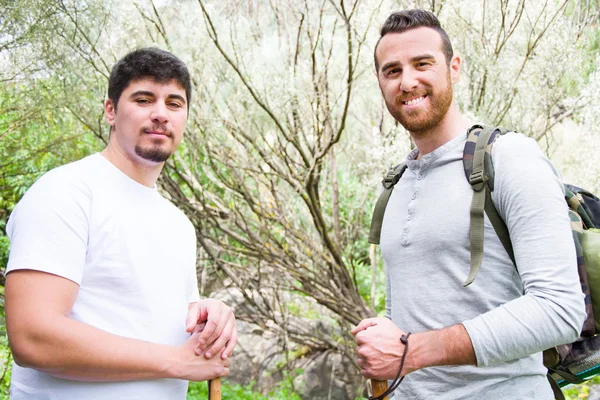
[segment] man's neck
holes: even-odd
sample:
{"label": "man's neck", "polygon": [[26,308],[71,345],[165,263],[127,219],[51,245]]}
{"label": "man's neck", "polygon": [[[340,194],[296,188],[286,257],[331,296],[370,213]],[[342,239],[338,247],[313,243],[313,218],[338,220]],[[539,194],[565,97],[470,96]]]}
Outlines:
{"label": "man's neck", "polygon": [[105,158],[130,178],[139,183],[153,189],[165,163],[140,163],[130,159],[124,154],[109,144],[101,153]]}
{"label": "man's neck", "polygon": [[415,134],[411,132],[411,136],[419,152],[419,159],[424,155],[432,152],[461,134],[466,134],[467,129],[473,124],[470,120],[458,111],[456,107],[452,105],[443,119],[437,126],[428,131]]}

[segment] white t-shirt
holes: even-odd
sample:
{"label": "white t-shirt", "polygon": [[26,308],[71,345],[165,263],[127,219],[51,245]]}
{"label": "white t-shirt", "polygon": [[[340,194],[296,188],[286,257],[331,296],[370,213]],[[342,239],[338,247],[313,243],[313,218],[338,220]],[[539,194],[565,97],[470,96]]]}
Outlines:
{"label": "white t-shirt", "polygon": [[[98,153],[46,173],[32,186],[14,210],[6,227],[11,243],[7,272],[22,269],[32,269],[58,275],[73,281],[80,286],[70,317],[113,334],[160,344],[181,345],[190,335],[184,330],[189,303],[198,301],[196,269],[196,238],[193,226],[185,215],[156,191],[135,182]],[[22,368],[14,364],[12,373],[11,399],[91,400],[96,399],[186,399],[187,381],[171,379],[123,382],[82,382],[60,379],[30,368]]]}

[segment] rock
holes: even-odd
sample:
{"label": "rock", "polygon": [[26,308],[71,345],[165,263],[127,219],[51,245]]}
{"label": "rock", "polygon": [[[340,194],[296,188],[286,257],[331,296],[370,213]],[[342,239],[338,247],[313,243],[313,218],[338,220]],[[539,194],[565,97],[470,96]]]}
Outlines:
{"label": "rock", "polygon": [[323,352],[314,357],[304,370],[303,374],[299,376],[294,380],[295,386],[301,389],[301,398],[308,400],[353,400],[358,396],[363,380],[358,371],[349,360],[339,354],[328,352]]}
{"label": "rock", "polygon": [[[364,385],[364,381],[352,361],[338,353],[331,351],[311,352],[311,348],[287,339],[285,333],[275,328],[274,323],[263,328],[256,324],[238,319],[238,344],[233,354],[230,375],[226,378],[230,383],[244,385],[255,382],[254,390],[267,394],[283,380],[287,371],[292,371],[289,375],[293,380],[294,388],[303,400],[354,400]],[[339,328],[335,326],[335,321],[327,310],[305,297],[286,294],[286,302],[293,304],[295,309],[301,306],[300,314],[313,316],[311,318],[286,315],[288,319],[293,318],[298,320],[294,323],[320,335],[340,336]],[[222,290],[209,296],[220,299],[236,310],[244,299],[238,290]]]}

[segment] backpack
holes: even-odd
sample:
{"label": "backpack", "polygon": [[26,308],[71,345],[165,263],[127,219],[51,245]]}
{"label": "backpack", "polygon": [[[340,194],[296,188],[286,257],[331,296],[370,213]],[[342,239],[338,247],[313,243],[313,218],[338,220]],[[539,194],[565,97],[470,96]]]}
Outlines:
{"label": "backpack", "polygon": [[[570,383],[578,384],[600,373],[600,335],[596,335],[600,330],[600,228],[600,207],[600,199],[588,191],[572,185],[564,184],[565,194],[577,256],[578,271],[582,290],[585,295],[586,317],[580,338],[573,343],[561,345],[543,352],[544,364],[548,369],[548,378],[557,400],[565,400],[560,388]],[[501,135],[508,131],[504,128],[475,125],[467,131],[467,139],[463,153],[463,162],[466,178],[473,188],[473,195],[470,212],[470,230],[469,234],[471,254],[470,272],[464,286],[471,284],[477,275],[483,258],[484,242],[484,212],[487,216],[516,269],[515,258],[508,230],[492,201],[491,194],[494,188],[494,171],[491,153],[494,142]],[[382,182],[384,189],[379,198],[374,209],[369,236],[369,243],[379,244],[382,224],[386,206],[394,186],[399,181],[407,166],[403,163],[391,169],[385,176]]]}

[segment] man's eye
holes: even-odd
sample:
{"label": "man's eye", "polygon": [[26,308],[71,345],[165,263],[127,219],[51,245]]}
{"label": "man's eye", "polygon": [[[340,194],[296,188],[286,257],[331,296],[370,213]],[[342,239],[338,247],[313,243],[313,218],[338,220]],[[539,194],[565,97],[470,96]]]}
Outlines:
{"label": "man's eye", "polygon": [[170,102],[172,103],[168,103],[169,106],[175,108],[181,108],[182,106],[181,104],[174,102]]}
{"label": "man's eye", "polygon": [[387,75],[392,75],[400,72],[402,71],[398,68],[395,68],[391,69],[387,71]]}
{"label": "man's eye", "polygon": [[149,100],[147,99],[139,98],[141,99],[136,99],[136,102],[141,104],[145,104],[149,103]]}

